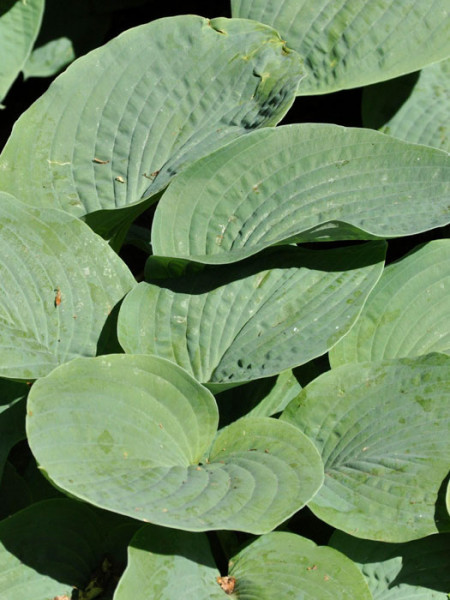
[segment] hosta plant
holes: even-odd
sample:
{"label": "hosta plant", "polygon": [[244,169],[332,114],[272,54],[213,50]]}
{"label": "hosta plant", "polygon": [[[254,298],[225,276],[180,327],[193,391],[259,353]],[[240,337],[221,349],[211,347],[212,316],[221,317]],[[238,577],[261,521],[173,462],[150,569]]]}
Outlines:
{"label": "hosta plant", "polygon": [[[10,600],[259,599],[445,599],[450,591],[450,435],[450,209],[449,117],[450,113],[450,17],[445,0],[407,2],[356,0],[234,0],[207,7],[188,1],[185,14],[174,16],[169,2],[166,17],[152,1],[75,2],[66,7],[50,0],[8,0],[0,4],[0,97],[4,105],[0,173],[0,597]],[[344,120],[339,103],[349,102]]]}

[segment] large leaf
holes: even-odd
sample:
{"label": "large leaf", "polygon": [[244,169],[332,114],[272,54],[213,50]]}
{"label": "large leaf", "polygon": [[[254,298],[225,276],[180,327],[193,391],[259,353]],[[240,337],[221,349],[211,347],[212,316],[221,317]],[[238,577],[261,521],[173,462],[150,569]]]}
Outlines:
{"label": "large leaf", "polygon": [[367,585],[353,562],[332,548],[316,546],[313,542],[300,536],[285,532],[275,532],[260,537],[242,551],[230,561],[230,575],[236,579],[236,596],[241,600],[271,600],[275,598],[289,598],[295,600],[305,600],[310,598],[316,600],[327,600],[331,598],[339,598],[339,600],[370,600],[371,596]]}
{"label": "large leaf", "polygon": [[450,534],[435,535],[403,544],[389,544],[357,539],[336,530],[330,541],[330,545],[346,555],[357,563],[365,578],[374,597],[378,600],[448,600],[448,590],[450,590],[450,556],[449,552]]}
{"label": "large leaf", "polygon": [[[120,222],[132,220],[136,211],[145,209],[144,205],[130,207],[155,194],[167,185],[172,176],[191,162],[252,129],[276,124],[291,106],[302,71],[299,57],[285,48],[285,44],[273,29],[250,21],[219,18],[211,21],[191,14],[154,21],[128,31],[73,63],[17,122],[0,159],[0,186],[33,205],[59,207],[77,216],[103,209],[121,209],[113,216],[109,215],[104,228],[111,230]],[[101,229],[102,221],[95,225]]]}
{"label": "large leaf", "polygon": [[[10,600],[22,600],[30,598],[34,600],[48,600],[58,597],[72,598],[73,586],[83,590],[102,573],[102,566],[107,571],[98,583],[101,588],[107,589],[124,566],[126,545],[136,529],[137,523],[111,516],[69,499],[54,499],[35,504],[0,522],[0,597]],[[87,599],[95,597],[82,596]]]}
{"label": "large leaf", "polygon": [[45,0],[0,0],[0,102],[4,99],[9,89],[24,65],[31,51],[34,42],[38,34],[44,9]]}
{"label": "large leaf", "polygon": [[5,378],[32,379],[43,376],[59,364],[77,356],[95,355],[97,343],[103,326],[114,305],[133,287],[135,281],[127,267],[102,239],[92,232],[84,223],[62,211],[54,209],[31,209],[8,194],[0,192],[0,279],[2,283],[0,291],[0,374]]}
{"label": "large leaf", "polygon": [[24,66],[23,72],[25,77],[47,77],[55,74],[77,57],[82,55],[97,46],[102,42],[110,24],[110,18],[104,15],[100,15],[94,11],[91,0],[78,0],[74,2],[61,2],[61,0],[46,0],[45,11],[41,29],[32,52]]}
{"label": "large leaf", "polygon": [[289,241],[323,241],[353,239],[387,238],[415,234],[450,222],[450,158],[444,152],[403,142],[377,132],[328,124],[298,124],[257,132],[236,141],[195,163],[173,182],[163,196],[155,214],[152,232],[153,252],[158,255],[187,258],[206,263],[225,263],[242,259],[274,244]]}
{"label": "large leaf", "polygon": [[217,406],[211,393],[188,375],[183,369],[163,359],[151,356],[111,355],[92,359],[77,359],[59,368],[33,385],[28,404],[27,431],[31,448],[41,467],[57,486],[98,506],[145,521],[186,530],[235,529],[258,533],[270,531],[309,501],[323,482],[323,469],[319,454],[310,440],[295,427],[271,418],[247,417],[216,433],[218,418]]}
{"label": "large leaf", "polygon": [[395,0],[376,1],[370,0],[277,0],[231,0],[233,16],[249,18],[269,24],[278,30],[290,46],[299,52],[304,59],[308,76],[299,88],[299,93],[303,95],[327,93],[341,89],[357,87],[388,79],[417,70],[430,63],[446,58],[450,53],[450,20],[447,0],[416,0],[412,3]]}
{"label": "large leaf", "polygon": [[244,263],[222,267],[207,267],[195,274],[189,273],[183,277],[139,284],[126,298],[119,313],[118,333],[119,341],[126,352],[156,354],[179,364],[201,382],[225,385],[273,375],[322,355],[349,331],[382,271],[385,247],[382,241],[351,248],[315,251],[286,247],[267,252]]}
{"label": "large leaf", "polygon": [[448,407],[450,396],[450,357],[437,353],[414,359],[400,359],[378,363],[366,363],[346,365],[326,373],[308,385],[283,413],[282,419],[296,425],[314,441],[322,456],[325,467],[325,483],[309,506],[318,517],[330,524],[355,536],[382,541],[401,542],[419,538],[449,527],[449,523],[435,523],[435,505],[439,489],[449,467],[450,439],[448,434],[450,418]]}
{"label": "large leaf", "polygon": [[[203,534],[194,534],[145,526],[137,532],[131,542],[129,552],[129,563],[115,595],[115,600],[133,600],[139,596],[169,600],[183,598],[201,600],[235,598],[242,600],[272,600],[276,598],[298,600],[327,600],[333,597],[343,600],[372,600],[366,583],[353,562],[332,548],[316,546],[312,541],[291,533],[277,532],[261,536],[232,558],[229,563],[229,574],[220,578],[206,538]],[[224,591],[222,585],[229,590]]]}
{"label": "large leaf", "polygon": [[385,132],[397,137],[411,142],[433,146],[449,152],[450,148],[449,116],[450,112],[450,58],[439,63],[428,66],[418,73],[378,84],[368,87],[364,90],[362,107],[363,121],[365,126]]}
{"label": "large leaf", "polygon": [[401,260],[387,267],[369,297],[354,327],[330,352],[330,361],[333,367],[352,362],[376,361],[388,358],[420,356],[435,351],[450,354],[450,304],[449,297],[450,275],[450,240],[435,240],[414,251]]}
{"label": "large leaf", "polygon": [[0,379],[0,479],[6,459],[12,447],[18,442],[26,437],[25,430],[25,399],[28,392],[28,386],[22,383]]}
{"label": "large leaf", "polygon": [[193,533],[162,528],[150,525],[146,525],[137,531],[130,542],[127,568],[119,583],[113,600],[135,600],[140,597],[162,600],[190,599],[201,600],[225,600],[226,596],[217,583],[217,578],[220,574],[215,564],[206,535],[202,533]]}

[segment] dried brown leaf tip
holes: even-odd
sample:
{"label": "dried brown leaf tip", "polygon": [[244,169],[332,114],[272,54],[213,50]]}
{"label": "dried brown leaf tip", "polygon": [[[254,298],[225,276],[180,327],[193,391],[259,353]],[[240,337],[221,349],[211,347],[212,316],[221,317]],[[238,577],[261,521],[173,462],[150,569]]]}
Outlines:
{"label": "dried brown leaf tip", "polygon": [[220,577],[221,576],[217,577],[217,582],[225,593],[229,595],[233,593],[235,589],[236,581],[235,577],[230,576],[226,576]]}

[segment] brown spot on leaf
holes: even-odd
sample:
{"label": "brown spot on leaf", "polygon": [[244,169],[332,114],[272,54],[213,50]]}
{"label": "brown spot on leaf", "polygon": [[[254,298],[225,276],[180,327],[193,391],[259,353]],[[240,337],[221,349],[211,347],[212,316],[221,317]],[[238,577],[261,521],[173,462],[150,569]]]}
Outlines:
{"label": "brown spot on leaf", "polygon": [[220,577],[221,576],[217,577],[217,582],[225,593],[229,595],[233,593],[235,589],[236,581],[235,577],[230,576],[226,576]]}

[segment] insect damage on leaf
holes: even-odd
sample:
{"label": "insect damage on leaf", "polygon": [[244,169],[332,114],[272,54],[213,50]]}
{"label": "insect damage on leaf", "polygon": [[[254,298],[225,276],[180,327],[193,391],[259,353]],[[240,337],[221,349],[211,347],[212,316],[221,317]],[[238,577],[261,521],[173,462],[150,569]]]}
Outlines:
{"label": "insect damage on leaf", "polygon": [[236,583],[236,579],[234,577],[230,576],[222,576],[224,577],[219,576],[218,578],[217,576],[217,582],[220,586],[225,592],[226,593],[230,595],[234,592]]}

